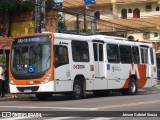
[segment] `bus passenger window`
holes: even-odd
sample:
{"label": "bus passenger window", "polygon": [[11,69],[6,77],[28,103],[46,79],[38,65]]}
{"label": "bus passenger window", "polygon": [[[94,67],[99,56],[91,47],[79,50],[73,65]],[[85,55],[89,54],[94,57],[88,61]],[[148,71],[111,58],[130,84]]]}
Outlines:
{"label": "bus passenger window", "polygon": [[132,59],[131,46],[120,45],[119,48],[120,49],[120,53],[121,63],[126,63],[127,64],[132,63]]}
{"label": "bus passenger window", "polygon": [[73,61],[76,62],[89,62],[89,50],[88,43],[83,41],[72,41],[71,45],[72,43],[72,53]]}
{"label": "bus passenger window", "polygon": [[141,57],[142,63],[147,64],[148,62],[148,49],[146,48],[141,48]]}
{"label": "bus passenger window", "polygon": [[153,49],[151,47],[150,50],[151,62],[152,66],[154,64],[154,60]]}
{"label": "bus passenger window", "polygon": [[133,60],[133,61],[135,64],[139,64],[140,62],[139,51],[138,47],[134,46],[132,48]]}
{"label": "bus passenger window", "polygon": [[103,61],[103,45],[101,44],[99,44],[99,61]]}
{"label": "bus passenger window", "polygon": [[74,57],[75,61],[80,61],[80,53],[79,52],[75,52]]}
{"label": "bus passenger window", "polygon": [[56,68],[63,65],[68,64],[69,64],[68,55],[68,50],[66,46],[55,45],[54,48],[54,62],[55,68]]}
{"label": "bus passenger window", "polygon": [[119,54],[118,45],[112,44],[107,44],[107,54],[108,62],[111,63],[119,63]]}
{"label": "bus passenger window", "polygon": [[97,48],[97,44],[95,43],[93,43],[94,56],[94,60],[97,61],[98,61]]}

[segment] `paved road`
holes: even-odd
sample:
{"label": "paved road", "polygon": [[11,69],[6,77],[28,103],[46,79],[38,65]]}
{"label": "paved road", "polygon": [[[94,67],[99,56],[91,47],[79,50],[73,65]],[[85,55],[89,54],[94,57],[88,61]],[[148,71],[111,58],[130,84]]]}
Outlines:
{"label": "paved road", "polygon": [[[29,117],[32,117],[32,112],[33,114],[38,116],[38,117],[42,115],[44,117],[38,119],[55,120],[75,120],[73,119],[80,120],[113,120],[119,120],[118,116],[129,116],[127,117],[121,117],[121,119],[126,120],[130,119],[133,120],[145,120],[143,119],[149,120],[153,119],[156,120],[160,119],[160,92],[160,88],[152,88],[154,89],[149,89],[141,91],[140,91],[138,95],[132,96],[123,96],[119,93],[112,93],[111,95],[103,97],[96,97],[92,95],[94,94],[88,94],[87,98],[79,100],[68,100],[70,99],[63,97],[65,96],[56,96],[46,101],[39,101],[34,98],[35,97],[21,95],[21,98],[16,99],[12,101],[1,101],[0,104],[0,111],[13,111],[19,113],[19,115],[26,116],[21,112],[26,111],[27,111],[27,116],[29,113]],[[14,118],[15,119],[21,119],[28,120],[32,118],[25,118],[19,117],[21,118]],[[151,115],[155,116],[158,115],[159,117],[145,117],[147,116],[151,116]],[[4,118],[7,120],[13,120],[13,118]],[[55,117],[56,115],[56,118],[52,118]],[[46,111],[48,112],[43,112]],[[39,112],[41,113],[36,113]],[[133,117],[128,117],[131,116]]]}

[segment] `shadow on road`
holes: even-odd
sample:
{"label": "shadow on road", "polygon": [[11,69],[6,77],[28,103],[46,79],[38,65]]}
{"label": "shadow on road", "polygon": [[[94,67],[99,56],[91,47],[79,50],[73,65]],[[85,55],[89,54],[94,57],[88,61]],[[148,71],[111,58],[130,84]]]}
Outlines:
{"label": "shadow on road", "polygon": [[[121,92],[113,91],[111,91],[110,94],[109,94],[102,96],[98,96],[98,97],[93,94],[93,92],[87,92],[87,96],[84,98],[80,100],[90,99],[93,99],[107,97],[116,97],[125,96],[121,94]],[[67,101],[71,100],[69,96],[68,95],[60,94],[53,94],[52,97],[42,101]],[[37,100],[34,94],[22,94],[17,96],[19,97],[14,100],[23,101],[40,101],[42,100]],[[137,95],[143,95],[156,94],[160,93],[160,89],[153,87],[155,88],[140,89],[139,90],[139,91]],[[127,95],[126,96],[130,96],[128,95]]]}

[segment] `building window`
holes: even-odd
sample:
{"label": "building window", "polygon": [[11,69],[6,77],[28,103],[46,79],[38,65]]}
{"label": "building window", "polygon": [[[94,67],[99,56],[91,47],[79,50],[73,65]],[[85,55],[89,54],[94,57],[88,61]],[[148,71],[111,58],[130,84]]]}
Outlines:
{"label": "building window", "polygon": [[154,37],[158,37],[158,33],[156,32],[154,32]]}
{"label": "building window", "polygon": [[130,8],[128,11],[128,13],[132,13],[132,9]]}
{"label": "building window", "polygon": [[123,19],[127,19],[127,10],[126,9],[122,9],[121,14],[121,18]]}
{"label": "building window", "polygon": [[157,6],[156,9],[156,11],[160,11],[159,6]]}
{"label": "building window", "polygon": [[98,20],[100,19],[100,12],[98,11],[97,10],[94,14],[95,19]]}
{"label": "building window", "polygon": [[133,18],[140,18],[140,11],[137,7],[135,10],[134,8],[133,14]]}
{"label": "building window", "polygon": [[134,41],[134,37],[133,36],[129,36],[128,39],[130,41]]}

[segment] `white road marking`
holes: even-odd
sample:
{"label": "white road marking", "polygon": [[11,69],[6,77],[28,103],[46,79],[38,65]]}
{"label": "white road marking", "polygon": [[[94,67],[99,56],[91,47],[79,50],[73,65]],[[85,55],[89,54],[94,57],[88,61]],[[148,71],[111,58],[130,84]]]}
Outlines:
{"label": "white road marking", "polygon": [[47,120],[60,120],[69,119],[76,118],[74,117],[54,117],[56,118],[44,119]]}
{"label": "white road marking", "polygon": [[101,117],[97,117],[99,118],[87,119],[90,120],[110,120],[114,118],[109,118]]}
{"label": "white road marking", "polygon": [[25,108],[38,109],[36,108],[43,109],[60,109],[73,110],[92,110],[90,111],[95,110],[97,110],[97,108],[77,108],[63,107],[45,107],[31,106],[0,106],[0,108],[22,108],[27,109]]}

